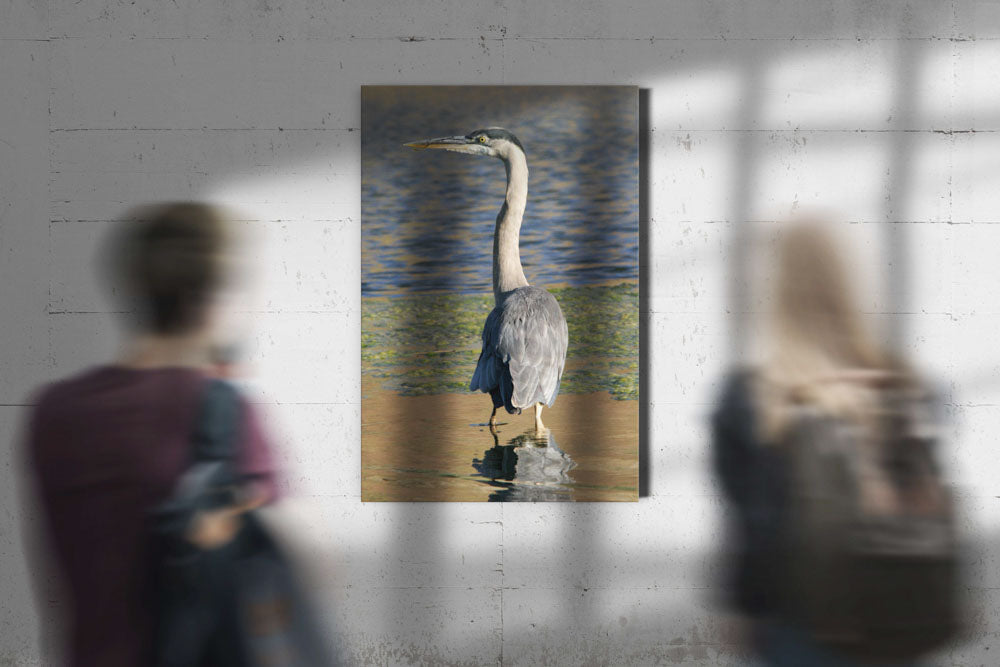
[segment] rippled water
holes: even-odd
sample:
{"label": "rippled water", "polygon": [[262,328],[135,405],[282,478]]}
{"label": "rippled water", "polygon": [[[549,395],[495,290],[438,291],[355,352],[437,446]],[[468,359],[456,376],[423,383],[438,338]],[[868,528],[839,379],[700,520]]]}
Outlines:
{"label": "rippled water", "polygon": [[436,151],[416,152],[401,145],[408,141],[467,133],[486,126],[503,126],[515,134],[525,147],[530,172],[528,202],[521,233],[521,254],[526,276],[532,284],[577,286],[638,279],[638,200],[637,89],[630,87],[365,87],[362,96],[362,292],[364,296],[433,291],[491,293],[492,234],[496,217],[507,185],[502,163],[494,158]]}

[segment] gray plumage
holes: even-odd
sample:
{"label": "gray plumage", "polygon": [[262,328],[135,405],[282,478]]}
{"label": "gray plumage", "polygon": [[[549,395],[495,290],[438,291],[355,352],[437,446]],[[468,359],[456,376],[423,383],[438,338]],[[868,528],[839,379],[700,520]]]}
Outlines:
{"label": "gray plumage", "polygon": [[[539,287],[530,286],[524,275],[519,255],[519,232],[527,200],[528,171],[525,153],[520,142],[513,134],[501,128],[487,128],[462,136],[445,137],[406,144],[418,150],[432,148],[499,158],[504,163],[507,179],[505,199],[496,220],[493,250],[493,283],[495,307],[486,320],[482,335],[483,346],[469,390],[491,393],[494,411],[502,406],[510,413],[520,413],[522,409],[538,404],[552,405],[557,397],[568,345],[568,328],[559,304],[550,293]],[[540,411],[536,411],[536,426],[541,426]]]}
{"label": "gray plumage", "polygon": [[512,290],[488,316],[482,334],[483,347],[470,386],[470,390],[490,393],[495,407],[503,407],[510,413],[520,413],[522,409],[540,402],[551,407],[557,397],[568,345],[568,328],[559,304],[550,293],[539,287],[527,286]]}

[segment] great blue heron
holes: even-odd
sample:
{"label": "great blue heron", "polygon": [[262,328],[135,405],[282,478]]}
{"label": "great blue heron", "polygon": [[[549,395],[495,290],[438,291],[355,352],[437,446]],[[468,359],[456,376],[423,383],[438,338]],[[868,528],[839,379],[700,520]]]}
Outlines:
{"label": "great blue heron", "polygon": [[519,139],[502,127],[477,130],[465,136],[444,137],[405,144],[416,149],[438,149],[499,158],[505,165],[507,177],[506,197],[496,220],[493,248],[493,286],[495,306],[486,320],[482,335],[482,350],[469,389],[490,393],[494,405],[488,424],[495,430],[497,409],[503,406],[510,414],[520,414],[523,408],[535,407],[535,428],[542,431],[542,404],[551,407],[557,397],[568,344],[568,328],[559,304],[549,292],[542,288],[529,285],[522,268],[519,250],[519,233],[527,199],[528,171],[525,153]]}

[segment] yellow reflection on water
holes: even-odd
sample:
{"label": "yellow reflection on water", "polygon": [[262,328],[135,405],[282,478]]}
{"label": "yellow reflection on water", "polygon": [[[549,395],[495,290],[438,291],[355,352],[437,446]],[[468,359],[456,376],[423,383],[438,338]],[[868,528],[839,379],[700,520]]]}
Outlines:
{"label": "yellow reflection on water", "polygon": [[560,395],[552,409],[545,409],[543,415],[547,430],[536,434],[530,410],[520,415],[498,415],[500,422],[495,435],[486,424],[492,406],[488,394],[456,393],[427,396],[402,396],[382,388],[377,380],[365,378],[362,395],[362,500],[367,501],[531,501],[536,500],[637,501],[638,457],[638,400],[615,400],[606,392]]}

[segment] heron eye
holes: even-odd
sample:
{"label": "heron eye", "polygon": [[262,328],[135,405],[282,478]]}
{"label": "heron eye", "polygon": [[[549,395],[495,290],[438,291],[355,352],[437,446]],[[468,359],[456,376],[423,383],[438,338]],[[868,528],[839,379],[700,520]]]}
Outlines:
{"label": "heron eye", "polygon": [[486,139],[487,139],[485,135],[481,135],[478,137],[478,141],[481,143],[486,143]]}

